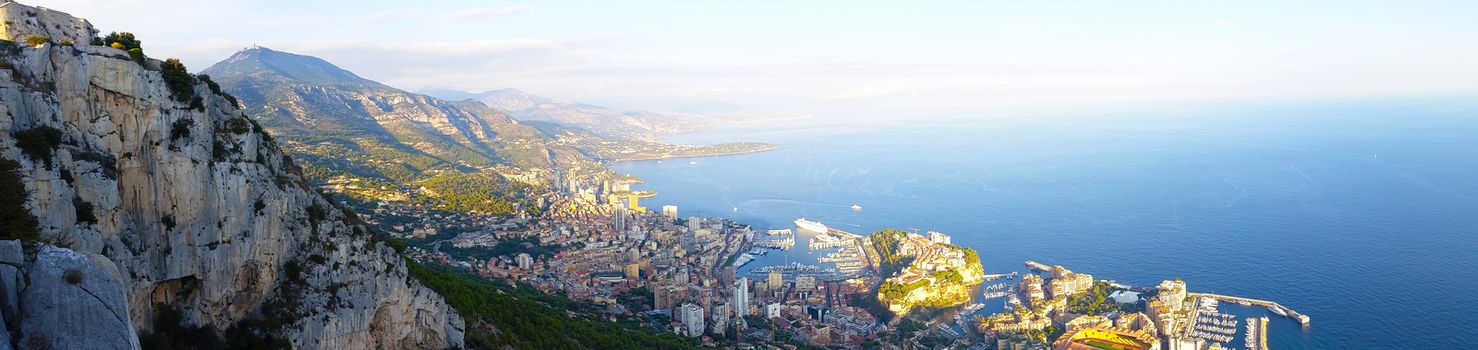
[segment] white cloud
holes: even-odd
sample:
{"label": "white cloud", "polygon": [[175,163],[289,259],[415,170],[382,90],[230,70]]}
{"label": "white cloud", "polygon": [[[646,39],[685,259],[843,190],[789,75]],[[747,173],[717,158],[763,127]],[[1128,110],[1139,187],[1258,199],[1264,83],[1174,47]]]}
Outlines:
{"label": "white cloud", "polygon": [[496,8],[481,8],[464,10],[451,12],[445,15],[446,18],[456,20],[466,20],[487,18],[501,16],[527,11],[527,6],[519,5],[511,5],[506,7]]}
{"label": "white cloud", "polygon": [[403,18],[408,14],[407,10],[398,8],[394,9],[389,9],[375,12],[358,18],[358,22],[366,24],[370,24],[381,23],[389,20]]}

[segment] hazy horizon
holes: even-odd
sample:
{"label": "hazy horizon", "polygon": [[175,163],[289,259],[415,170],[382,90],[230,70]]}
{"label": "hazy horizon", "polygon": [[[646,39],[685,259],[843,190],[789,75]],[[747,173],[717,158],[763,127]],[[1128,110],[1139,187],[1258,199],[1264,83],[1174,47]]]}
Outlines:
{"label": "hazy horizon", "polygon": [[534,94],[625,109],[726,109],[738,111],[826,115],[905,114],[909,117],[956,114],[970,110],[1071,109],[1078,107],[1260,103],[1376,98],[1398,99],[1469,96],[1478,91],[1478,48],[1468,42],[1478,35],[1478,26],[1463,15],[1478,11],[1478,3],[1437,0],[1417,3],[1260,1],[1218,5],[1142,2],[1101,2],[1058,4],[999,2],[895,5],[875,2],[696,4],[663,1],[634,4],[594,2],[456,2],[425,4],[383,1],[349,2],[222,1],[206,3],[166,0],[123,3],[91,0],[26,1],[82,16],[103,31],[134,31],[152,57],[178,57],[197,71],[251,45],[321,57],[365,77],[411,91],[451,89],[473,92],[514,87]]}

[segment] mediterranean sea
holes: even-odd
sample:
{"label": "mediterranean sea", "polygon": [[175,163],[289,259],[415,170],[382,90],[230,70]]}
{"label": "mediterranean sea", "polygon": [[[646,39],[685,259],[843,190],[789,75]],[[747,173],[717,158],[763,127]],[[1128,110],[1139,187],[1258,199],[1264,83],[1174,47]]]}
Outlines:
{"label": "mediterranean sea", "polygon": [[[617,163],[614,170],[639,176],[660,195],[643,201],[644,206],[678,205],[681,216],[724,216],[760,229],[792,227],[797,216],[818,220],[830,226],[863,235],[882,228],[933,230],[952,235],[954,243],[978,249],[988,274],[1022,270],[1029,259],[1132,285],[1152,286],[1164,279],[1183,278],[1190,290],[1272,300],[1312,317],[1308,328],[1257,308],[1222,307],[1240,315],[1270,315],[1273,349],[1470,349],[1478,339],[1478,159],[1478,112],[1417,106],[1330,105],[1257,109],[1185,110],[1179,112],[1038,117],[948,118],[898,122],[825,119],[762,124],[671,136],[667,141],[691,144],[760,140],[785,145],[776,151],[732,156]],[[816,264],[802,237],[788,253],[772,253],[746,267],[790,261]],[[998,311],[1001,299],[983,301]]]}

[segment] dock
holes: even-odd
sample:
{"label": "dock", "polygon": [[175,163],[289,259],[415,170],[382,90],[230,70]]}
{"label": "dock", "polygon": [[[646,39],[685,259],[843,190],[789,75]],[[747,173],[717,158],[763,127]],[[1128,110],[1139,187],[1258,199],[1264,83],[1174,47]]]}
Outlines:
{"label": "dock", "polygon": [[988,274],[984,275],[984,281],[990,281],[1002,279],[1012,279],[1016,278],[1019,274],[1019,272],[1013,272],[1000,274]]}
{"label": "dock", "polygon": [[1207,293],[1187,293],[1193,297],[1206,297],[1226,302],[1243,303],[1271,308],[1277,308],[1283,310],[1286,314],[1286,316],[1298,321],[1306,327],[1310,321],[1309,317],[1298,312],[1290,308],[1281,305],[1275,302],[1264,300],[1223,295]]}
{"label": "dock", "polygon": [[1053,269],[1050,266],[1036,262],[1032,260],[1026,260],[1025,264],[1027,268],[1033,271],[1040,272],[1049,272]]}
{"label": "dock", "polygon": [[1267,317],[1246,318],[1247,328],[1245,340],[1245,348],[1248,350],[1268,350],[1268,329],[1267,325],[1268,319]]}

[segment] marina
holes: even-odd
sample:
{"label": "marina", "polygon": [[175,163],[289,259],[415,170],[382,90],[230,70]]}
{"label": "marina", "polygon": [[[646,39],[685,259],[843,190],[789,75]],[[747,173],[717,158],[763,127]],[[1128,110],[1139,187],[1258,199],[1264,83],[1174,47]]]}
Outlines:
{"label": "marina", "polygon": [[[1186,337],[1205,340],[1211,342],[1227,343],[1233,340],[1239,322],[1235,315],[1216,312],[1214,308],[1214,299],[1204,298],[1197,298],[1203,308],[1197,311],[1191,321],[1190,326],[1186,328]],[[1204,307],[1212,304],[1212,308],[1209,312]],[[1213,300],[1213,303],[1206,303],[1205,300]]]}
{"label": "marina", "polygon": [[1246,318],[1246,333],[1244,341],[1246,350],[1269,350],[1267,337],[1268,333],[1268,318],[1263,317]]}
{"label": "marina", "polygon": [[787,236],[783,239],[760,239],[754,240],[751,244],[752,246],[757,247],[775,249],[787,250],[793,247],[795,243],[794,236]]}
{"label": "marina", "polygon": [[1015,287],[1012,285],[1005,283],[999,283],[983,287],[984,292],[981,298],[988,299],[1000,298],[1014,293]]}
{"label": "marina", "polygon": [[1291,318],[1306,326],[1310,323],[1310,318],[1292,309],[1271,301],[1223,295],[1207,293],[1189,293],[1194,297],[1198,297],[1209,298],[1225,302],[1230,302],[1239,304],[1253,305],[1267,307],[1269,311],[1277,315]]}

